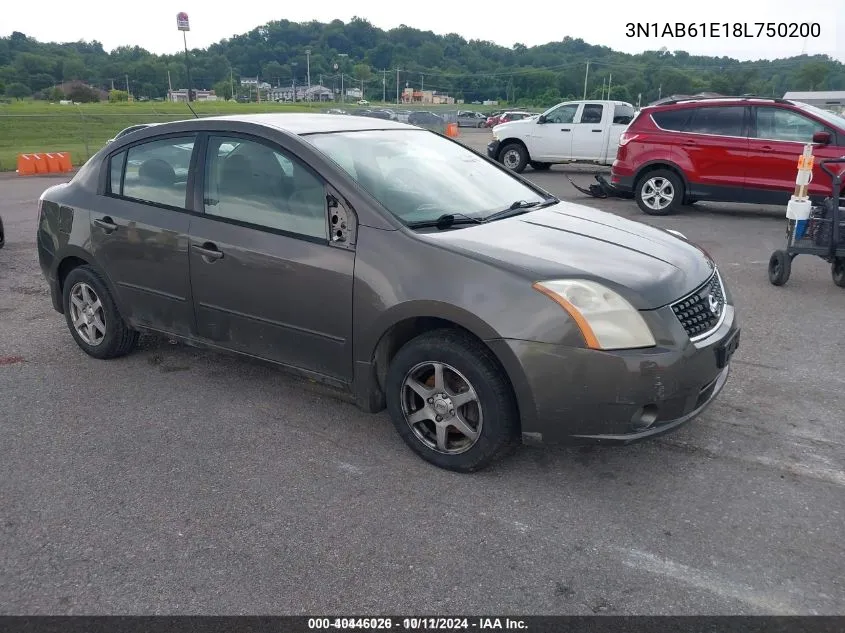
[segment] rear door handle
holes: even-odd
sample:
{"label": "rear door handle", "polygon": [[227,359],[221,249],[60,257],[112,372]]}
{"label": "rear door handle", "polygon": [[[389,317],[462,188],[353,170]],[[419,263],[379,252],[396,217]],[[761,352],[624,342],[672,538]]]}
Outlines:
{"label": "rear door handle", "polygon": [[771,146],[765,145],[767,146],[762,146],[760,149],[763,151],[769,152],[773,150],[773,147]]}
{"label": "rear door handle", "polygon": [[567,132],[572,131],[568,128],[561,128],[562,133],[563,132]]}
{"label": "rear door handle", "polygon": [[118,227],[109,216],[100,219],[96,219],[93,221],[94,225],[102,229],[107,234],[114,232]]}
{"label": "rear door handle", "polygon": [[597,132],[599,133],[603,131],[600,129],[593,129],[592,132]]}
{"label": "rear door handle", "polygon": [[210,263],[223,258],[224,253],[217,248],[213,243],[206,242],[201,246],[194,245],[191,247]]}
{"label": "rear door handle", "polygon": [[692,145],[696,145],[696,141],[692,140],[686,140],[682,143],[685,145],[691,146]]}

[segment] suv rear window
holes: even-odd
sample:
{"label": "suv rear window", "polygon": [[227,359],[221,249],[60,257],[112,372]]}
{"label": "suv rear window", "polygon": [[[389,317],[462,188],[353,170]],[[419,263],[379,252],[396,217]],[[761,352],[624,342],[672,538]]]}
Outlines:
{"label": "suv rear window", "polygon": [[743,127],[745,111],[745,106],[716,106],[695,108],[692,118],[686,130],[688,132],[713,135],[738,137],[743,136]]}
{"label": "suv rear window", "polygon": [[670,131],[685,131],[689,119],[692,112],[692,109],[681,109],[679,110],[673,110],[656,112],[651,115],[656,124],[662,129]]}

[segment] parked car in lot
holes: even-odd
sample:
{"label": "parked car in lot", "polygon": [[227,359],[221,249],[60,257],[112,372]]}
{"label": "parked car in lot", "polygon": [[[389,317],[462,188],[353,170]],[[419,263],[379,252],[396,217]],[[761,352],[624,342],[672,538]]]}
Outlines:
{"label": "parked car in lot", "polygon": [[631,104],[619,101],[574,101],[558,104],[537,117],[525,117],[520,121],[501,123],[493,128],[493,140],[488,146],[488,156],[503,163],[507,168],[520,173],[529,165],[536,170],[548,170],[552,164],[578,161],[611,164],[615,158],[620,137],[634,116],[635,110]]}
{"label": "parked car in lot", "polygon": [[500,111],[496,111],[489,114],[486,119],[484,127],[491,128],[499,123],[499,118],[503,112]]}
{"label": "parked car in lot", "polygon": [[[536,441],[629,442],[669,431],[697,416],[725,386],[739,331],[731,294],[710,256],[680,235],[563,201],[449,138],[408,125],[321,114],[255,114],[166,123],[119,140],[96,153],[69,182],[46,189],[38,204],[37,253],[55,310],[64,314],[71,337],[86,354],[102,360],[122,356],[132,351],[142,330],[265,360],[347,391],[365,411],[386,409],[399,434],[414,452],[437,466],[458,471],[475,471],[505,454],[523,437]],[[190,172],[181,175],[172,161],[190,147]]]}
{"label": "parked car in lot", "polygon": [[516,121],[520,121],[529,118],[534,115],[530,112],[526,111],[507,111],[498,116],[497,125]]}
{"label": "parked car in lot", "polygon": [[416,111],[409,114],[407,121],[408,124],[418,126],[438,126],[444,124],[445,120],[439,115],[435,113],[427,111]]}
{"label": "parked car in lot", "polygon": [[811,197],[817,201],[830,194],[831,180],[818,166],[821,159],[842,157],[845,153],[845,118],[807,104],[780,99],[719,97],[684,99],[643,108],[621,137],[611,174],[611,184],[621,191],[633,194],[641,210],[649,215],[665,215],[679,210],[682,205],[704,200],[730,202],[786,205],[794,190],[798,157],[807,143],[814,143],[815,166],[809,190]]}
{"label": "parked car in lot", "polygon": [[484,127],[487,117],[476,111],[459,111],[457,115],[457,123],[459,127],[468,127],[479,128]]}

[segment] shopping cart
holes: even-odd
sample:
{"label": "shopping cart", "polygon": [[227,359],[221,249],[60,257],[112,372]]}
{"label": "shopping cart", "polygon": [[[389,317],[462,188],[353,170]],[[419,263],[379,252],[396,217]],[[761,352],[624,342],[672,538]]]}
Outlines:
{"label": "shopping cart", "polygon": [[815,255],[830,263],[833,282],[838,286],[845,287],[845,225],[843,221],[845,210],[839,206],[842,177],[826,166],[834,164],[845,164],[845,157],[834,159],[827,159],[819,162],[819,167],[832,178],[831,196],[825,199],[820,206],[811,206],[808,199],[792,207],[794,196],[787,214],[787,240],[786,249],[773,251],[769,261],[768,272],[770,283],[779,287],[787,283],[791,274],[792,260],[799,254]]}

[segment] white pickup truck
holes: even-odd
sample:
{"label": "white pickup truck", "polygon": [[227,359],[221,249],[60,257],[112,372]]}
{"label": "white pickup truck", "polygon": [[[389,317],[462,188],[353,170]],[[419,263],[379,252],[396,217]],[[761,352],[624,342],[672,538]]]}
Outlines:
{"label": "white pickup truck", "polygon": [[529,165],[536,170],[548,170],[552,164],[574,162],[591,162],[608,165],[615,160],[620,136],[635,116],[635,109],[630,103],[619,101],[588,100],[563,102],[551,108],[538,117],[505,123],[492,128],[493,138],[487,149],[488,156],[500,162],[508,169],[520,173]]}

